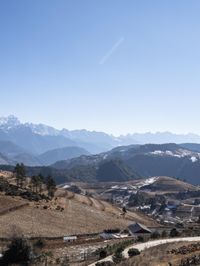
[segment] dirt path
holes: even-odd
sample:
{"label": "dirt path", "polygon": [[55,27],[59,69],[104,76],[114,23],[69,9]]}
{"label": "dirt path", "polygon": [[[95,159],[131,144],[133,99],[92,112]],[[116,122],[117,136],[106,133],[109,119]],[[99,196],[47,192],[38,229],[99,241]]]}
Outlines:
{"label": "dirt path", "polygon": [[145,249],[152,248],[150,247],[158,246],[163,244],[179,242],[185,241],[188,242],[196,241],[200,241],[200,237],[186,237],[184,238],[176,238],[166,239],[151,241],[144,243],[134,245],[130,246],[124,250],[123,255],[125,258],[129,258],[128,254],[128,250],[131,248],[135,248],[139,250],[139,251],[143,251]]}
{"label": "dirt path", "polygon": [[12,207],[6,208],[0,210],[0,216],[3,215],[7,214],[7,213],[15,211],[20,209],[29,205],[29,203],[23,203]]}
{"label": "dirt path", "polygon": [[[137,244],[132,245],[127,248],[123,251],[123,254],[124,258],[128,259],[129,258],[128,253],[129,249],[132,248],[139,249],[137,250],[142,251],[149,248],[157,246],[164,244],[170,243],[181,242],[189,242],[200,241],[200,237],[186,237],[184,238],[178,238],[164,239],[151,241],[143,243]],[[97,262],[109,261],[112,261],[112,255],[111,255],[101,260]],[[95,266],[96,262],[89,265],[90,266]]]}

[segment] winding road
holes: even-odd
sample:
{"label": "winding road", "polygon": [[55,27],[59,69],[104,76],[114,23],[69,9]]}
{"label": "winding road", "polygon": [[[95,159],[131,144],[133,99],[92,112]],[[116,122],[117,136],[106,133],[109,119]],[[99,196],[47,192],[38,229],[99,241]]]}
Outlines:
{"label": "winding road", "polygon": [[[125,258],[129,258],[128,253],[129,249],[131,248],[135,248],[139,250],[140,251],[142,251],[149,248],[157,246],[168,243],[183,242],[187,242],[200,241],[200,237],[187,237],[183,238],[178,238],[162,239],[158,240],[150,241],[144,243],[134,244],[126,248],[123,252],[124,259]],[[95,262],[87,266],[96,266],[94,265],[98,262],[108,261],[112,261],[112,255],[109,256],[101,260]]]}

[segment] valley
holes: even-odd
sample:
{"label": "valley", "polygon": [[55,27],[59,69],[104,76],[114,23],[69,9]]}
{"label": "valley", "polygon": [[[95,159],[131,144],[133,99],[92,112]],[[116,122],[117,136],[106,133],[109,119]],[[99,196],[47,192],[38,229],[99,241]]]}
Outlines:
{"label": "valley", "polygon": [[[112,259],[119,249],[126,250],[126,256],[121,256],[129,263],[127,253],[131,247],[138,247],[142,241],[147,244],[156,239],[160,244],[158,248],[163,249],[161,244],[164,239],[169,238],[169,243],[173,242],[173,237],[178,236],[182,239],[189,237],[194,237],[200,235],[200,190],[199,183],[200,161],[199,144],[192,143],[136,144],[120,146],[121,142],[105,134],[97,132],[57,130],[44,125],[22,124],[14,116],[4,120],[0,120],[0,249],[4,252],[13,239],[25,239],[30,245],[35,255],[35,265],[62,265],[66,259],[72,265],[92,265],[99,260],[102,252]],[[149,252],[140,250],[144,255]],[[167,261],[169,257],[166,253],[165,260]],[[149,251],[154,250],[152,246]],[[146,264],[145,259],[142,265]],[[24,137],[27,141],[23,142]]]}
{"label": "valley", "polygon": [[198,121],[200,92],[199,59],[200,1],[173,0],[169,1],[95,0],[0,0],[0,95],[1,99],[0,112],[0,266],[200,266],[200,129]]}
{"label": "valley", "polygon": [[[137,243],[137,234],[131,235],[128,228],[135,223],[146,227],[151,231],[152,239],[156,233],[160,237],[164,232],[169,235],[173,228],[177,228],[182,236],[194,236],[200,232],[200,227],[198,222],[199,214],[195,209],[200,205],[196,204],[200,191],[198,187],[192,185],[176,179],[167,177],[153,177],[145,179],[138,179],[122,182],[100,182],[96,183],[76,182],[67,182],[58,186],[53,197],[49,199],[44,184],[42,187],[41,195],[38,191],[38,199],[30,186],[30,177],[26,178],[23,188],[17,188],[15,176],[12,172],[4,171],[0,171],[0,203],[2,207],[0,209],[0,245],[3,250],[14,235],[21,235],[33,243],[40,240],[46,243],[42,252],[52,252],[53,258],[46,257],[47,261],[53,263],[60,258],[62,260],[66,255],[70,259],[71,265],[81,265],[85,260],[89,263],[98,259],[98,250],[110,246],[118,246],[133,243]],[[75,242],[67,243],[63,242],[64,236],[76,236]],[[189,206],[193,207],[193,212],[187,210],[183,216],[179,215],[180,209]],[[169,205],[173,202],[176,203],[176,210],[171,210]],[[107,233],[111,230],[116,230],[121,233],[116,234]],[[106,238],[101,237],[101,233],[108,234]],[[146,240],[151,236],[143,234]],[[190,229],[192,225],[193,230]]]}

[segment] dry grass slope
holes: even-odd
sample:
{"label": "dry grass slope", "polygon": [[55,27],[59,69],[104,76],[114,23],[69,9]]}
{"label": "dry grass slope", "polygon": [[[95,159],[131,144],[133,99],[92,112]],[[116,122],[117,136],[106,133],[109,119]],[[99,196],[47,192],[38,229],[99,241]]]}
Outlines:
{"label": "dry grass slope", "polygon": [[[13,225],[20,230],[19,231],[28,236],[62,236],[68,234],[96,233],[105,230],[103,229],[118,228],[125,229],[128,225],[134,221],[138,221],[150,226],[150,225],[154,226],[157,224],[152,220],[144,215],[128,212],[127,216],[125,219],[120,216],[120,209],[108,203],[85,196],[59,190],[57,193],[57,199],[55,199],[49,203],[44,202],[38,203],[29,203],[29,205],[22,208],[16,209],[11,212],[5,212],[5,214],[0,216],[0,236],[9,236],[12,232]],[[1,205],[8,209],[14,204],[17,206],[26,202],[16,197],[15,199],[8,196],[1,196],[0,201]],[[63,207],[64,211],[55,210],[57,206]],[[47,210],[43,207],[47,205]]]}
{"label": "dry grass slope", "polygon": [[[186,258],[192,254],[180,255],[171,255],[173,254],[166,252],[183,246],[187,246],[191,244],[182,242],[178,242],[180,243],[169,244],[165,244],[155,247],[150,248],[145,251],[141,252],[141,254],[125,261],[124,261],[118,265],[121,266],[168,266],[170,261],[171,262],[173,266],[179,266],[182,259]],[[193,252],[192,255],[197,254],[199,254],[199,252]]]}
{"label": "dry grass slope", "polygon": [[195,191],[197,188],[194,186],[188,183],[186,183],[180,180],[178,180],[174,178],[169,177],[161,176],[151,185],[150,186],[151,188],[156,190],[159,191],[171,192],[174,191],[174,192],[185,191],[190,190]]}

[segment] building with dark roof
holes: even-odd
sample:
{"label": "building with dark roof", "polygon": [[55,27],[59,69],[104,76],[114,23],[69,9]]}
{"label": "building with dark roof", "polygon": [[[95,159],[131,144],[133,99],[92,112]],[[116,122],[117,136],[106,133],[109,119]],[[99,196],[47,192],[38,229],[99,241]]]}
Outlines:
{"label": "building with dark roof", "polygon": [[137,234],[151,234],[152,232],[151,230],[144,225],[139,223],[135,223],[128,226],[129,233],[132,235]]}

